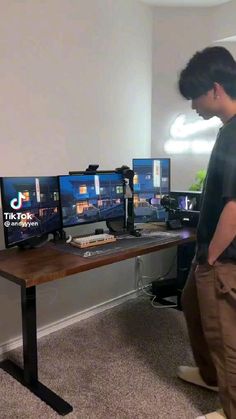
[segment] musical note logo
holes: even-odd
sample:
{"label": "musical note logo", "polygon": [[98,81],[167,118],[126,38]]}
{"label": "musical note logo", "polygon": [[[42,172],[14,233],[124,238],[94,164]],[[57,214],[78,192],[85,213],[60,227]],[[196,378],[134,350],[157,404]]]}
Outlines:
{"label": "musical note logo", "polygon": [[18,210],[22,207],[23,201],[24,199],[25,201],[25,195],[20,192],[18,192],[18,194],[17,198],[15,198],[10,201],[10,205],[13,209]]}

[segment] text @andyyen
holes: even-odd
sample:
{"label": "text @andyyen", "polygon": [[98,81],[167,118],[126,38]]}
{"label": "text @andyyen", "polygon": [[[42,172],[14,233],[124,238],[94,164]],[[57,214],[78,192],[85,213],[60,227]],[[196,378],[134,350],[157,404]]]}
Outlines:
{"label": "text @andyyen", "polygon": [[8,213],[4,213],[4,217],[5,221],[4,223],[5,227],[18,227],[16,226],[23,227],[28,227],[26,228],[33,227],[37,227],[38,225],[38,221],[33,221],[33,219],[34,215],[29,213],[20,213],[22,212],[16,213],[10,213],[6,212]]}

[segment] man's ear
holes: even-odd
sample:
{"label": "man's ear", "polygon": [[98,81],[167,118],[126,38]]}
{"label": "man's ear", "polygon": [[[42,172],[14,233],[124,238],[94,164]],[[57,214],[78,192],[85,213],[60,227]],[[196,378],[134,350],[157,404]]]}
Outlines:
{"label": "man's ear", "polygon": [[214,81],[213,89],[214,99],[216,99],[216,100],[220,98],[222,93],[222,87],[219,83],[215,82]]}

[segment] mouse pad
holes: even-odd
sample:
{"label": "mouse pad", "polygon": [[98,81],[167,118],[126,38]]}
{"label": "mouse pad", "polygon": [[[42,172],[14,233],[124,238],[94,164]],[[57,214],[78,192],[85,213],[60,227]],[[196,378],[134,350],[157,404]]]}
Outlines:
{"label": "mouse pad", "polygon": [[143,244],[155,243],[157,244],[166,243],[177,239],[181,237],[180,233],[159,232],[155,231],[143,231],[141,237],[135,237],[127,234],[121,235],[117,237],[117,241],[110,243],[87,248],[80,248],[74,247],[64,242],[58,242],[52,245],[56,246],[60,250],[64,252],[85,257],[94,257],[100,255],[106,255],[115,253],[118,251],[127,250],[131,248],[136,248]]}

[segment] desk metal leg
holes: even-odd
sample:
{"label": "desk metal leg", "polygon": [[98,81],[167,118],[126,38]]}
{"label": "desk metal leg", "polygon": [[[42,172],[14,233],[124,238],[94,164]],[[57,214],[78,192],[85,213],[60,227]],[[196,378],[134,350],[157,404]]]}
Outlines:
{"label": "desk metal leg", "polygon": [[55,393],[38,381],[37,341],[36,312],[36,291],[35,287],[26,288],[22,286],[21,289],[22,324],[23,334],[23,352],[24,368],[22,369],[10,360],[5,360],[0,363],[1,368],[12,376],[23,385],[29,389],[33,393],[57,412],[63,416],[69,413],[73,410],[72,406],[61,398]]}
{"label": "desk metal leg", "polygon": [[178,309],[182,310],[181,301],[181,295],[186,282],[188,277],[189,272],[191,268],[191,264],[195,253],[196,242],[194,241],[195,242],[186,243],[178,246],[177,251],[177,285],[178,293],[177,297],[178,305]]}
{"label": "desk metal leg", "polygon": [[36,314],[36,291],[35,287],[28,288],[22,287],[21,291],[22,323],[23,343],[24,376],[24,379],[26,383],[30,385],[34,385],[38,380],[38,368],[37,345],[37,337]]}

